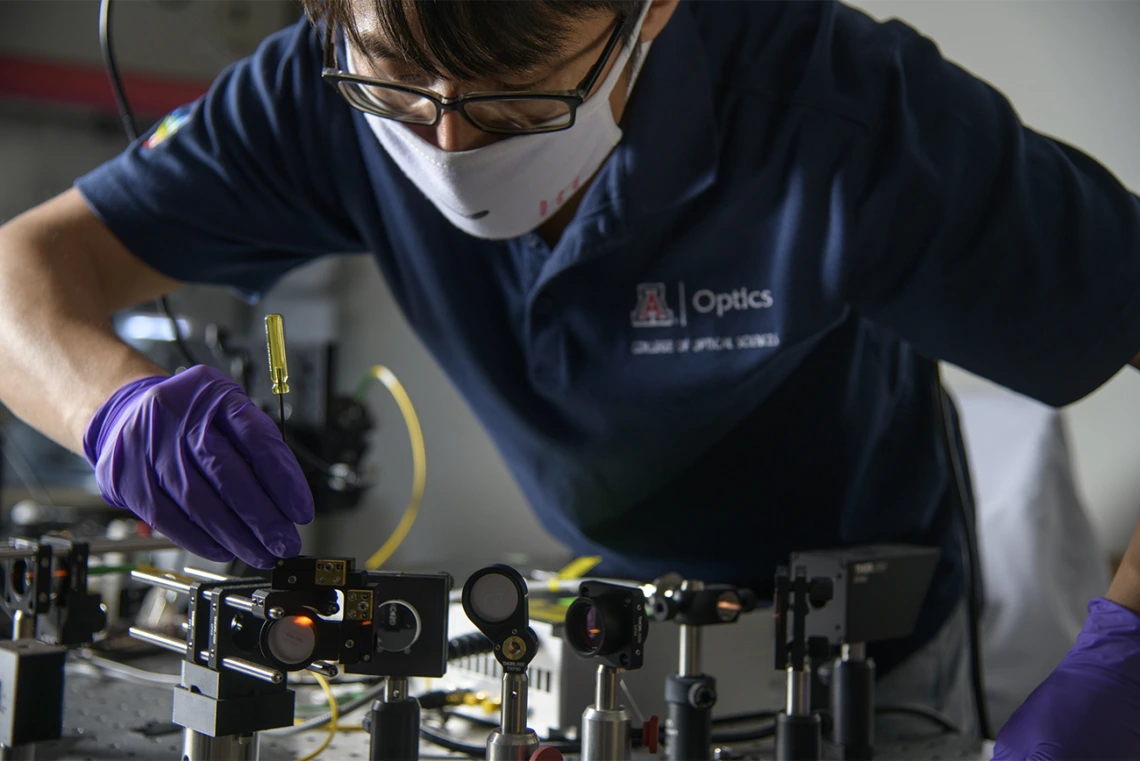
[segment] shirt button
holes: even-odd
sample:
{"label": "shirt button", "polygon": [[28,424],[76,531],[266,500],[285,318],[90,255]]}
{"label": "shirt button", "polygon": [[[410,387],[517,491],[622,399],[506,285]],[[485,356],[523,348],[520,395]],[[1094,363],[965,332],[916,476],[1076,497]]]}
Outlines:
{"label": "shirt button", "polygon": [[533,310],[534,314],[544,316],[551,314],[553,311],[554,307],[552,299],[548,297],[540,297],[535,300]]}

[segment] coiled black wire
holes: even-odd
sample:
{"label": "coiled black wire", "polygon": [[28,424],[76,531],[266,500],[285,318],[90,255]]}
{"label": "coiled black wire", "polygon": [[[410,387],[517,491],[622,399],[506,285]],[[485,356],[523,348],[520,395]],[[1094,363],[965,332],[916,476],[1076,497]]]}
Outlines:
{"label": "coiled black wire", "polygon": [[[133,112],[128,101],[114,54],[112,36],[112,8],[113,0],[101,0],[99,18],[99,39],[102,56],[125,133],[130,143],[138,139],[139,130]],[[181,335],[181,330],[167,297],[163,295],[156,299],[156,305],[159,311],[171,324],[174,342],[187,367],[199,364],[190,352]]]}
{"label": "coiled black wire", "polygon": [[448,644],[448,653],[447,660],[452,661],[471,656],[494,652],[494,645],[490,639],[480,632],[471,632],[451,639]]}

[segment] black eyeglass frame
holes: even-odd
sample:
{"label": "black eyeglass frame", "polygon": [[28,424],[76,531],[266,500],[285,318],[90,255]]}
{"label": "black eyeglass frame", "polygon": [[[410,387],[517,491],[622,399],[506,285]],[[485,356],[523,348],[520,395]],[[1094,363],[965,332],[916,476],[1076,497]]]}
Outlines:
{"label": "black eyeglass frame", "polygon": [[[428,127],[437,125],[445,111],[457,111],[474,127],[488,133],[513,135],[557,132],[571,128],[575,124],[577,110],[586,100],[616,48],[629,21],[617,24],[599,58],[574,90],[540,92],[528,91],[514,92],[484,92],[468,93],[455,98],[445,98],[431,90],[353,74],[336,67],[336,49],[333,26],[329,25],[325,33],[322,79],[333,87],[353,108],[396,121],[406,121],[390,114],[364,108],[345,93],[341,84],[352,82],[372,87],[380,87],[425,98],[435,106],[435,117],[429,122],[418,121],[406,122]],[[488,128],[480,125],[467,114],[466,107],[468,103],[510,100],[557,100],[567,105],[570,111],[568,124],[545,127],[531,127],[513,130]]]}

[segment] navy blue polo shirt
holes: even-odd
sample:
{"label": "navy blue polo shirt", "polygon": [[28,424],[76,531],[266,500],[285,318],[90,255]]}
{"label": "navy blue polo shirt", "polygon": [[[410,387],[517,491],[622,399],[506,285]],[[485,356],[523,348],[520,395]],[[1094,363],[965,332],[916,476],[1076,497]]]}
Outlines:
{"label": "navy blue polo shirt", "polygon": [[386,155],[360,115],[320,80],[320,38],[305,21],[282,31],[220,76],[208,94],[77,183],[95,212],[134,253],[168,276],[260,294],[291,268],[330,253],[373,255],[408,321],[484,424],[546,529],[574,550],[605,556],[604,572],[642,579],[668,571],[770,591],[775,568],[793,551],[891,541],[931,544],[945,551],[914,638],[875,649],[882,671],[932,635],[961,597],[963,564],[949,461],[935,402],[936,359],[947,360],[1051,405],[1066,405],[1098,388],[1140,351],[1140,202],[1088,156],[1025,128],[1002,95],[942,58],[934,44],[900,23],[881,24],[838,2],[682,3],[650,51],[630,105],[624,138],[587,190],[572,222],[552,249],[533,233],[503,242],[474,239],[449,224]]}

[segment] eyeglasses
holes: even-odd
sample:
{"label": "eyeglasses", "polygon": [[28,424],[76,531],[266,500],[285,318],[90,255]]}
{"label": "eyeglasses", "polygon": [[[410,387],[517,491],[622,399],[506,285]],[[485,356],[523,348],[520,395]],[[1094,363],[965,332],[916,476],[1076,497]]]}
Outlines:
{"label": "eyeglasses", "polygon": [[498,134],[519,134],[556,132],[570,128],[575,122],[576,112],[592,90],[619,41],[626,24],[618,23],[599,58],[575,90],[544,92],[493,92],[471,93],[454,98],[445,98],[431,90],[353,74],[337,68],[335,41],[331,24],[325,35],[322,78],[340,92],[350,105],[364,112],[406,123],[428,126],[437,125],[445,111],[457,111],[472,125],[486,132]]}

